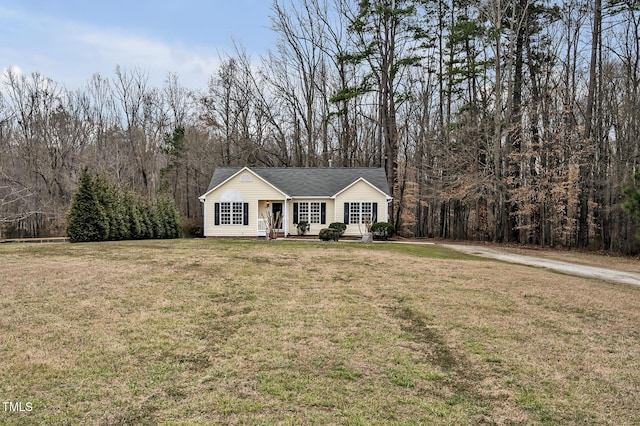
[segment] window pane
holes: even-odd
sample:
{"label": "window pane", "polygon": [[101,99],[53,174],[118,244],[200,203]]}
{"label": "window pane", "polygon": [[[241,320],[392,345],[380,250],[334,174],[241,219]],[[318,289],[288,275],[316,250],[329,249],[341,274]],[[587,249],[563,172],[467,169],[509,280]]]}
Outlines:
{"label": "window pane", "polygon": [[372,220],[372,203],[370,202],[364,202],[363,201],[361,211],[362,209],[362,223],[370,223]]}
{"label": "window pane", "polygon": [[349,222],[352,224],[357,224],[361,223],[360,220],[360,203],[357,203],[354,202],[350,203],[350,215]]}
{"label": "window pane", "polygon": [[231,203],[227,202],[224,202],[220,203],[220,223],[223,225],[227,225],[231,224]]}
{"label": "window pane", "polygon": [[299,202],[299,221],[303,221],[308,222],[310,223],[309,216],[309,203],[305,202],[301,202],[300,204]]}
{"label": "window pane", "polygon": [[243,203],[239,203],[235,202],[231,204],[233,204],[233,212],[232,223],[235,225],[242,225],[243,223]]}
{"label": "window pane", "polygon": [[310,204],[310,221],[308,222],[315,224],[319,224],[320,222],[320,203],[318,202],[313,202],[311,203]]}

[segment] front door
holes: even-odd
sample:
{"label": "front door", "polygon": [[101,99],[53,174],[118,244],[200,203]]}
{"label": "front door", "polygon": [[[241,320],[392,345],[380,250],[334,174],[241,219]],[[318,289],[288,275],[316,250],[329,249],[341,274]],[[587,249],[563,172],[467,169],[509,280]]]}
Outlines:
{"label": "front door", "polygon": [[283,203],[278,203],[274,202],[273,204],[272,202],[272,213],[274,220],[274,225],[275,229],[280,230],[282,227],[282,215]]}

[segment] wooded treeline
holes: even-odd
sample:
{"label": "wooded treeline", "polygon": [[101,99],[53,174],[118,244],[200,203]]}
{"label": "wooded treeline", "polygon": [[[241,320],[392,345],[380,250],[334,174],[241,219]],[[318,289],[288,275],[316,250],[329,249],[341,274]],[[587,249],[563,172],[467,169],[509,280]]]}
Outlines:
{"label": "wooded treeline", "polygon": [[384,166],[393,190],[393,221],[401,235],[586,247],[637,253],[636,222],[623,210],[622,187],[631,183],[640,155],[640,5],[634,0],[275,0],[271,19],[279,41],[262,58],[251,57],[240,48],[225,56],[207,88],[183,88],[177,75],[168,75],[163,87],[151,87],[144,69],[116,69],[113,76],[94,75],[81,90],[69,90],[42,75],[21,76],[7,70],[3,76],[0,103],[0,217],[7,232],[12,225],[32,234],[64,232],[64,218],[82,166],[109,175],[116,184],[151,198],[162,192],[174,197],[183,217],[197,222],[203,213],[197,197],[204,193],[215,166],[327,166],[331,159],[335,167]]}

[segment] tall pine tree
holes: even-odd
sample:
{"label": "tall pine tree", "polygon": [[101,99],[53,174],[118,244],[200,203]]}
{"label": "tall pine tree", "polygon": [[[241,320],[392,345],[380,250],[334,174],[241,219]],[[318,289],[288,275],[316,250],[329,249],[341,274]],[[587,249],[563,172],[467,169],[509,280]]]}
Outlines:
{"label": "tall pine tree", "polygon": [[88,167],[85,166],[82,170],[79,185],[67,215],[67,235],[71,242],[80,242],[101,241],[107,239],[109,234],[109,220],[104,208],[101,204],[97,192],[97,187],[96,182],[89,172]]}

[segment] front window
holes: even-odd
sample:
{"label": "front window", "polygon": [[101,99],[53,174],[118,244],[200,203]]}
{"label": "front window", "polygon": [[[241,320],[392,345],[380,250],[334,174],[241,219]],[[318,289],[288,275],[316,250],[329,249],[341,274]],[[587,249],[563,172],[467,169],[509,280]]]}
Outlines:
{"label": "front window", "polygon": [[373,202],[350,202],[349,205],[349,224],[362,224],[371,223],[376,220],[373,213]]}
{"label": "front window", "polygon": [[243,202],[220,202],[220,225],[243,225]]}
{"label": "front window", "polygon": [[305,221],[311,224],[321,224],[321,202],[299,202],[298,205],[298,221]]}

